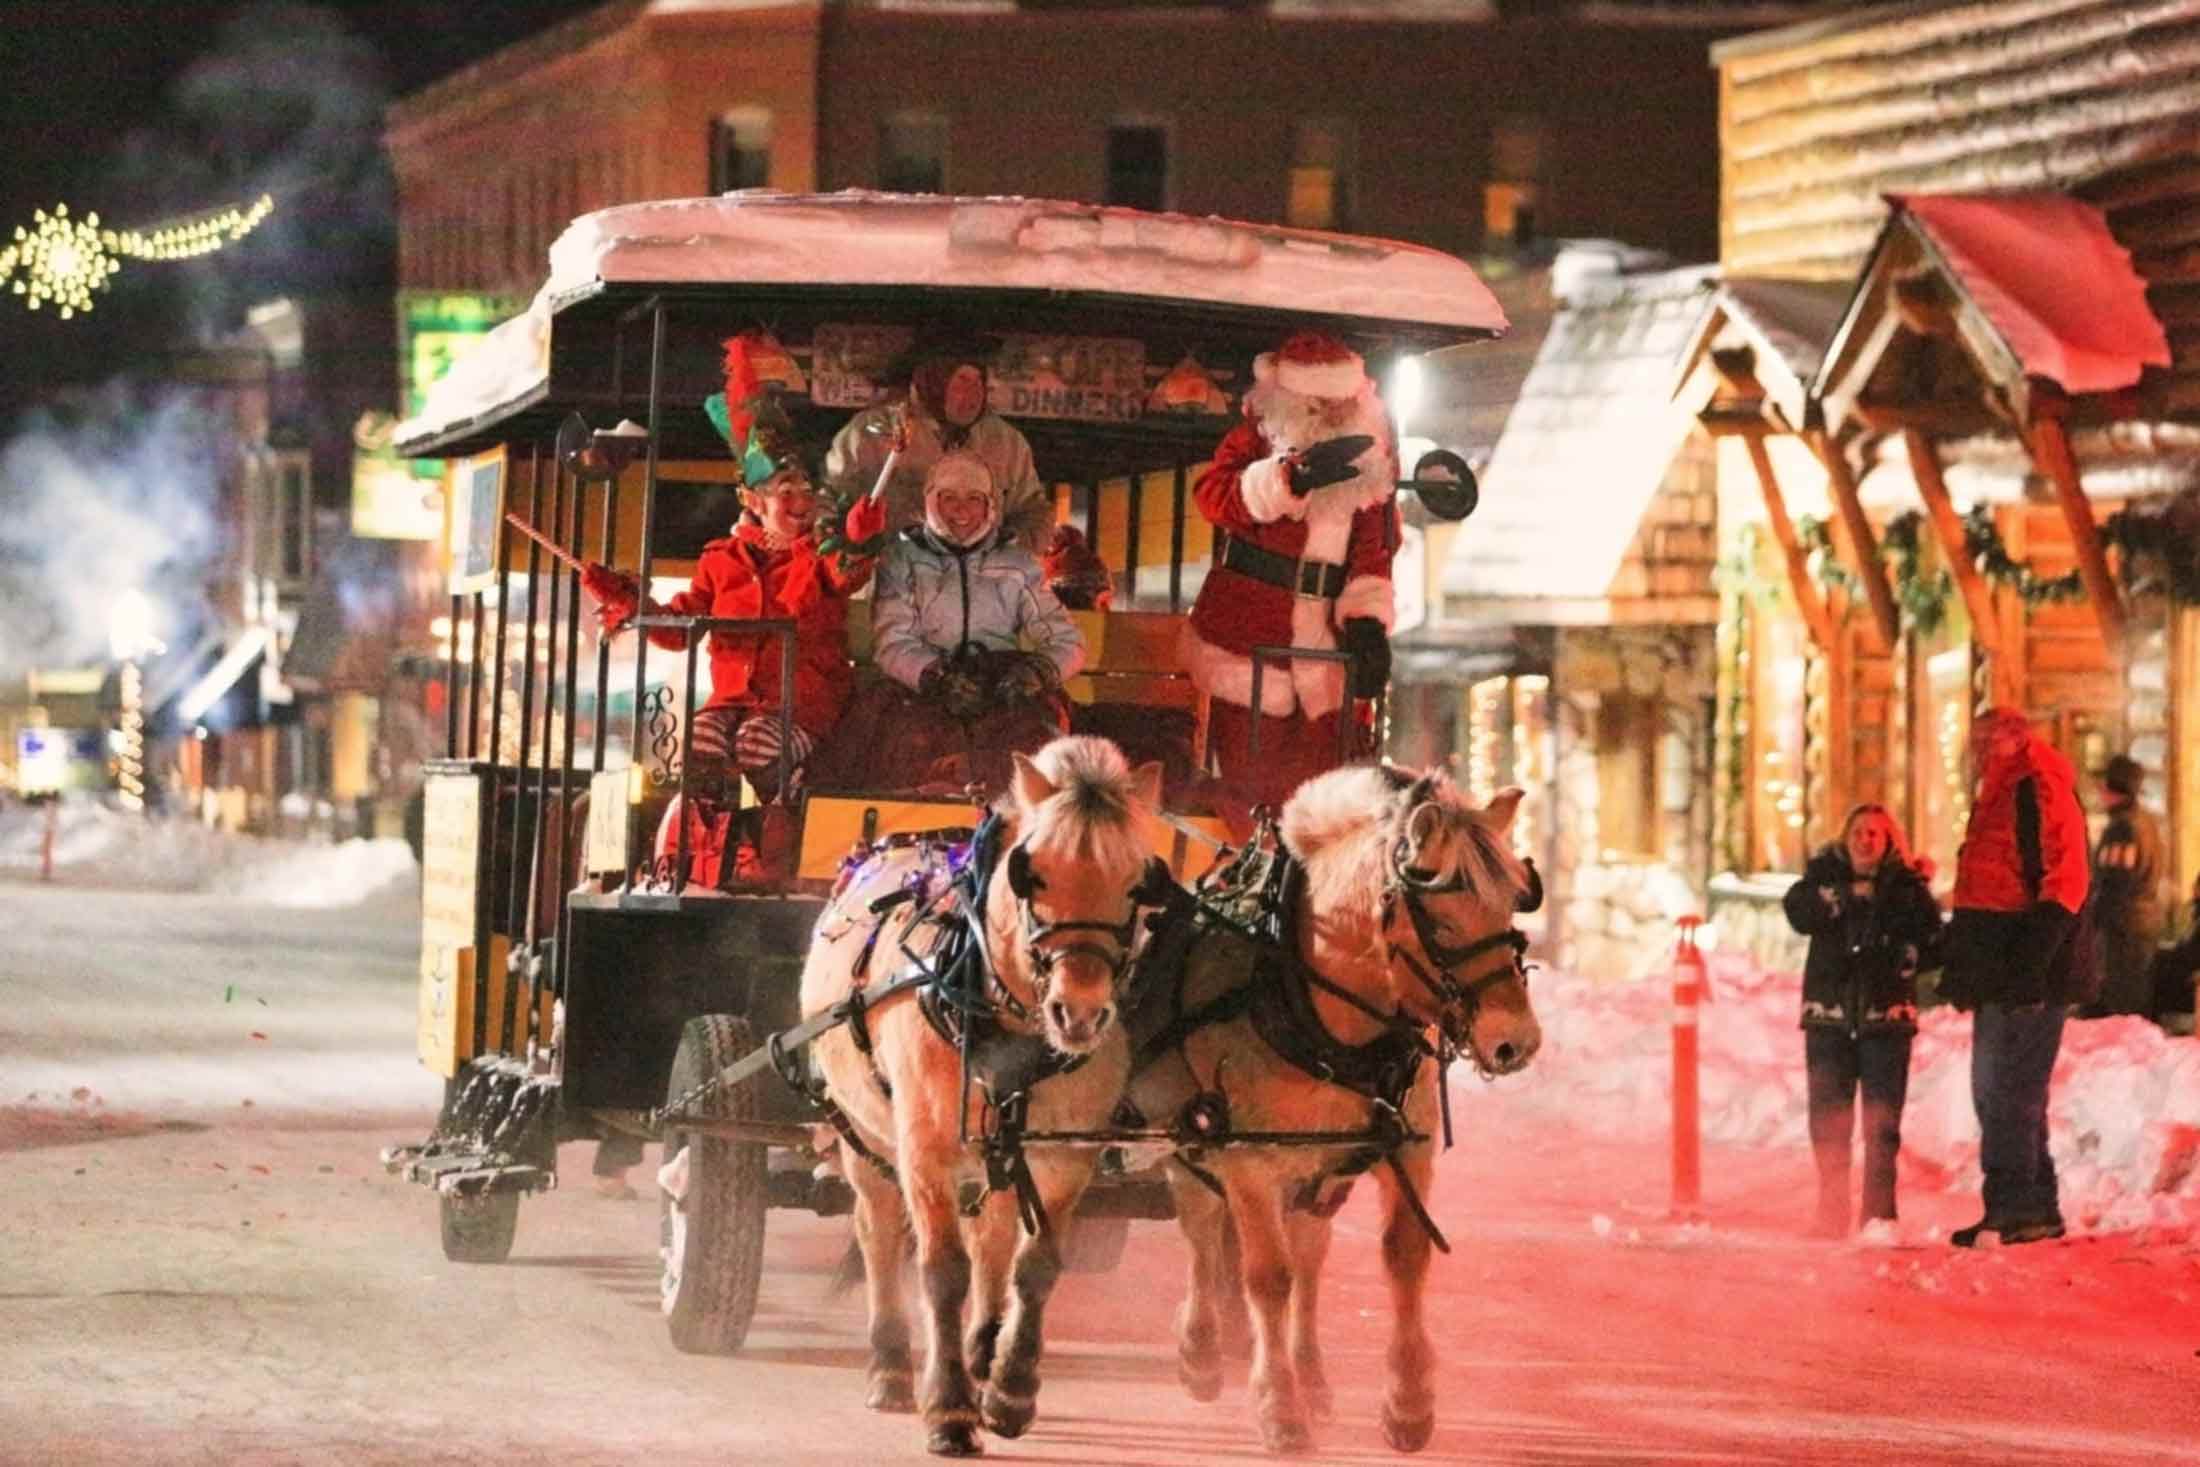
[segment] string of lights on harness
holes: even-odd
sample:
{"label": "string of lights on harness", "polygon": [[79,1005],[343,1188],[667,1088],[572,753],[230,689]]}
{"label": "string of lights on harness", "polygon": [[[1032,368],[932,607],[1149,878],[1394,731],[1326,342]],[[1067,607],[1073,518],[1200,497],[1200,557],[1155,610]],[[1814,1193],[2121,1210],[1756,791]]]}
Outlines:
{"label": "string of lights on harness", "polygon": [[90,310],[126,260],[158,263],[182,261],[211,254],[250,235],[274,210],[273,196],[264,193],[247,205],[233,205],[155,223],[141,228],[116,229],[103,227],[96,211],[74,216],[65,203],[34,211],[32,223],[15,227],[10,238],[0,245],[0,285],[26,309],[35,312],[51,305],[65,321]]}

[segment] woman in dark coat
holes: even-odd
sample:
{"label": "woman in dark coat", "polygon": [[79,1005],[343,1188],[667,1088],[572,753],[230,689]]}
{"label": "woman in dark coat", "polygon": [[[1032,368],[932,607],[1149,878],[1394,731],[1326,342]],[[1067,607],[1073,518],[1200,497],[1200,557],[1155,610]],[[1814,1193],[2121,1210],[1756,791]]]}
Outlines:
{"label": "woman in dark coat", "polygon": [[1865,1163],[1860,1220],[1895,1219],[1896,1160],[1916,1015],[1916,974],[1936,961],[1942,923],[1937,903],[1908,852],[1899,827],[1884,806],[1866,803],[1849,812],[1841,839],[1818,852],[1785,896],[1785,912],[1795,931],[1810,937],[1803,987],[1802,1015],[1809,1094],[1809,1128],[1821,1186],[1816,1230],[1821,1236],[1844,1236],[1849,1230],[1852,1119],[1859,1087],[1863,1097]]}

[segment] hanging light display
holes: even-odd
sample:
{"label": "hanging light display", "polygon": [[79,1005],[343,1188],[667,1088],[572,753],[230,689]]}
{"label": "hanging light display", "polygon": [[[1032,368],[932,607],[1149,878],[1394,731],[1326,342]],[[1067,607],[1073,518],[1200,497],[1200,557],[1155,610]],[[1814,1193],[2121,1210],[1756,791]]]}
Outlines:
{"label": "hanging light display", "polygon": [[0,287],[27,309],[37,311],[52,306],[64,320],[92,309],[98,292],[105,290],[125,259],[170,262],[200,257],[246,238],[274,210],[273,196],[264,194],[248,205],[227,207],[138,228],[117,231],[101,227],[97,212],[73,218],[66,204],[57,204],[52,211],[36,210],[31,225],[15,227],[12,238],[0,246]]}

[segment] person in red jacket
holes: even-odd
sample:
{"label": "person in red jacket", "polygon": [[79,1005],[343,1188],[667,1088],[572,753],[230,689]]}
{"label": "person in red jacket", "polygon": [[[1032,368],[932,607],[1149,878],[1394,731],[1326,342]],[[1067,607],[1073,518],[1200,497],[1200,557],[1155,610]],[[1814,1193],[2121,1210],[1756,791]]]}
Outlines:
{"label": "person in red jacket", "polygon": [[[796,624],[790,751],[781,740],[780,643],[767,634],[718,631],[709,634],[710,697],[694,715],[687,784],[701,806],[737,804],[733,778],[742,775],[768,803],[753,841],[735,850],[725,875],[742,880],[769,879],[786,855],[780,835],[791,834],[781,808],[792,790],[780,787],[782,767],[797,781],[812,750],[839,719],[852,691],[853,673],[845,650],[848,599],[869,580],[873,560],[858,548],[884,534],[884,506],[859,496],[843,517],[842,550],[820,550],[814,448],[795,441],[789,428],[766,408],[748,436],[743,452],[742,516],[727,536],[706,543],[689,587],[662,603],[645,599],[633,575],[592,564],[583,572],[583,584],[599,602],[598,617],[608,636],[640,613],[741,619],[791,618]],[[648,632],[652,644],[674,650],[686,647],[686,632],[658,627]],[[713,812],[699,807],[698,817],[709,822]]]}
{"label": "person in red jacket", "polygon": [[2082,921],[2090,880],[2086,825],[2071,761],[2032,731],[2021,711],[1997,707],[1977,717],[1971,740],[1979,776],[1958,864],[1941,993],[1959,1007],[1974,1009],[1971,1083],[1981,1137],[1984,1217],[1951,1235],[1957,1246],[1973,1246],[1989,1231],[2006,1243],[2028,1243],[2064,1234],[2055,1167],[2048,1149],[2048,1088],[2069,1004],[2082,999],[2089,977],[2098,971]]}
{"label": "person in red jacket", "polygon": [[[1213,561],[1189,616],[1180,651],[1187,670],[1209,700],[1209,748],[1226,787],[1255,802],[1279,806],[1299,783],[1339,762],[1340,719],[1354,716],[1351,701],[1380,696],[1390,673],[1389,631],[1394,621],[1391,563],[1399,540],[1394,497],[1398,474],[1395,441],[1387,413],[1358,356],[1329,336],[1302,331],[1255,361],[1256,384],[1245,394],[1242,416],[1195,487],[1195,502],[1217,531]],[[1261,710],[1253,711],[1253,649],[1264,644],[1349,653],[1349,665],[1313,659],[1262,662]],[[1251,746],[1256,716],[1261,723],[1257,764]]]}

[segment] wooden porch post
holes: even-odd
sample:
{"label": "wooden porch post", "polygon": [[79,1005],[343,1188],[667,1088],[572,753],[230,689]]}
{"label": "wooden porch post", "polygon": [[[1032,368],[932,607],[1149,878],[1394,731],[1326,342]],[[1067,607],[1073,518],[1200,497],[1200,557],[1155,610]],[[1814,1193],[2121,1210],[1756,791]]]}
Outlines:
{"label": "wooden porch post", "polygon": [[2090,504],[2084,495],[2076,463],[2060,416],[2041,412],[2033,417],[2026,438],[2034,462],[2052,483],[2073,544],[2081,577],[2113,656],[2121,658],[2127,621],[2119,590],[2110,574]]}
{"label": "wooden porch post", "polygon": [[1832,497],[1848,533],[1851,551],[1851,570],[1863,584],[1872,613],[1872,624],[1879,638],[1875,650],[1881,655],[1890,655],[1899,638],[1899,618],[1872,527],[1861,506],[1856,482],[1838,445],[1822,430],[1805,435],[1825,468]]}
{"label": "wooden porch post", "polygon": [[1824,652],[1831,653],[1835,641],[1831,618],[1816,586],[1809,577],[1807,560],[1787,511],[1762,433],[1742,435],[1762,493],[1770,527],[1782,551],[1792,592],[1814,643]]}
{"label": "wooden porch post", "polygon": [[1933,529],[1965,605],[1972,626],[1972,639],[1991,660],[1994,702],[2003,704],[2014,703],[2013,685],[1992,597],[1967,549],[1965,530],[1956,514],[1932,441],[1922,430],[1912,427],[1902,431],[1913,476]]}

